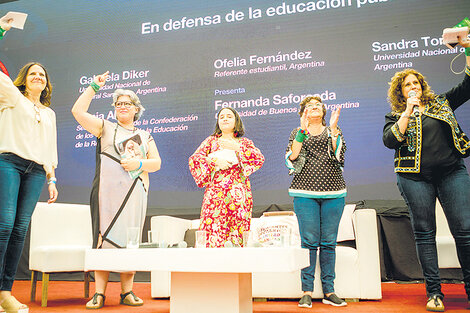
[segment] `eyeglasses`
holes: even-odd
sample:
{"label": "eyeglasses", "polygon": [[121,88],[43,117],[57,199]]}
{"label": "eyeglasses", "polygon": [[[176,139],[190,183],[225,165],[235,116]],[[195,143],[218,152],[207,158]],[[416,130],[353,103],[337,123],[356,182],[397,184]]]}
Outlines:
{"label": "eyeglasses", "polygon": [[117,108],[125,107],[126,108],[130,108],[135,105],[131,102],[115,102],[114,105]]}
{"label": "eyeglasses", "polygon": [[322,107],[323,105],[324,104],[320,102],[316,102],[314,103],[310,103],[306,105],[306,109],[307,108]]}
{"label": "eyeglasses", "polygon": [[36,113],[35,114],[36,121],[39,123],[41,122],[40,110],[39,109],[36,105],[33,105],[34,109]]}

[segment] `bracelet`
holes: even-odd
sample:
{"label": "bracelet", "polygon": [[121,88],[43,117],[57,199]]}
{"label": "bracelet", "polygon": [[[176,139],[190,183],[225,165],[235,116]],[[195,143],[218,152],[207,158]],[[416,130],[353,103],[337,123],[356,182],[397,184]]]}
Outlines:
{"label": "bracelet", "polygon": [[90,83],[90,87],[95,91],[95,93],[99,91],[100,87],[98,84],[93,81],[94,82]]}
{"label": "bracelet", "polygon": [[470,56],[470,47],[466,47],[468,48],[465,48],[465,52],[464,52],[466,56]]}
{"label": "bracelet", "polygon": [[410,115],[404,114],[402,114],[401,117],[410,118]]}
{"label": "bracelet", "polygon": [[300,143],[301,143],[306,139],[304,138],[308,137],[308,131],[306,130],[299,129],[299,130],[296,135],[295,140]]}
{"label": "bracelet", "polygon": [[6,31],[7,30],[4,30],[0,25],[0,39],[2,39],[3,38]]}
{"label": "bracelet", "polygon": [[48,179],[47,183],[48,185],[52,183],[55,184],[57,183],[57,181],[56,177],[52,177]]}
{"label": "bracelet", "polygon": [[139,163],[140,161],[140,166],[135,170],[140,170],[142,168],[143,164],[143,163],[140,159]]}

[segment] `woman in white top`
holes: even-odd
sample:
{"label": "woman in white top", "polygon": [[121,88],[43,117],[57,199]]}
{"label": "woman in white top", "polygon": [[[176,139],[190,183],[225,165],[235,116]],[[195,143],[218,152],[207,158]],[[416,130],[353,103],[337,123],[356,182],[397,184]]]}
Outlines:
{"label": "woman in white top", "polygon": [[[12,287],[31,217],[47,176],[48,183],[49,197],[48,203],[52,203],[57,199],[58,193],[56,186],[55,170],[57,163],[56,119],[54,111],[49,108],[50,104],[52,88],[47,72],[41,64],[34,62],[24,65],[14,82],[0,70],[0,304],[7,313],[12,313],[27,307],[16,300],[11,294]],[[0,32],[3,36],[10,28],[10,23],[0,19]]]}
{"label": "woman in white top", "polygon": [[[72,108],[72,112],[76,120],[89,132],[98,138],[95,178],[93,184],[90,204],[91,208],[94,233],[94,246],[98,248],[124,248],[127,242],[126,233],[130,226],[142,230],[146,213],[149,182],[148,172],[154,172],[160,170],[161,160],[155,142],[148,132],[135,127],[134,123],[141,115],[144,109],[135,93],[130,90],[117,89],[113,94],[113,105],[115,109],[117,123],[98,118],[87,111],[95,94],[105,83],[108,76],[107,72],[100,75],[95,76],[94,80],[78,99]],[[95,271],[95,293],[92,299],[87,303],[86,308],[91,309],[99,309],[104,305],[105,295],[109,272]],[[143,305],[143,301],[136,296],[132,291],[134,273],[121,273],[121,296],[120,304],[135,306]]]}

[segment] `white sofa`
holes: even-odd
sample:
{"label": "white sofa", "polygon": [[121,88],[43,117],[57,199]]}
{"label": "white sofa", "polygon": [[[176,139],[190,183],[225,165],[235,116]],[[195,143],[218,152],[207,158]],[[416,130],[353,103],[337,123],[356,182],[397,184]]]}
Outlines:
{"label": "white sofa", "polygon": [[[382,299],[381,288],[376,212],[372,209],[363,209],[354,211],[354,205],[347,205],[343,214],[337,241],[348,240],[355,240],[355,247],[340,246],[336,247],[336,268],[335,291],[340,297],[348,299]],[[300,271],[289,273],[253,273],[252,280],[252,296],[260,298],[300,298],[301,292]],[[199,220],[188,220],[167,216],[153,216],[151,220],[151,230],[154,237],[158,242],[163,240],[171,245],[183,241],[187,229],[196,229],[199,225]],[[155,298],[170,297],[170,272],[152,271],[151,276],[151,296]],[[323,298],[320,278],[319,264],[317,261],[313,298]],[[293,229],[293,244],[300,246],[298,227]],[[259,218],[252,218],[252,229],[256,228]]]}
{"label": "white sofa", "polygon": [[442,208],[439,202],[440,201],[436,201],[436,243],[437,247],[438,259],[439,268],[462,268],[458,259],[454,238],[451,233],[445,216]]}

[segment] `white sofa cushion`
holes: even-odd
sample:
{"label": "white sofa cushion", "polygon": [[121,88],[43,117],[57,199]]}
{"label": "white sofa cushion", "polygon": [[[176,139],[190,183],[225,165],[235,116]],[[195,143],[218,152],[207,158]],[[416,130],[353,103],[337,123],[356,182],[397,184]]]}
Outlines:
{"label": "white sofa cushion", "polygon": [[347,204],[344,208],[342,216],[340,222],[338,230],[337,242],[353,240],[355,240],[355,237],[353,224],[353,220],[352,216],[355,210],[356,205],[354,204]]}

